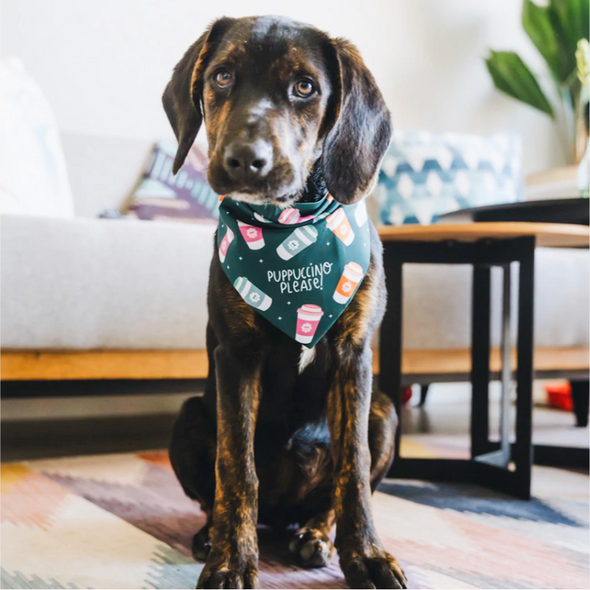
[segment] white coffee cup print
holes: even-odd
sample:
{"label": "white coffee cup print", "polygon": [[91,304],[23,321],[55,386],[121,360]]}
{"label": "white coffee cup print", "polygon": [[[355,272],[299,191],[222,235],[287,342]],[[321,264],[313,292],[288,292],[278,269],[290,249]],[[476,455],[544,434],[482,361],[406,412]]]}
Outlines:
{"label": "white coffee cup print", "polygon": [[262,249],[265,245],[262,229],[256,226],[251,225],[238,220],[238,224],[240,232],[243,238],[248,246],[251,250],[257,250]]}
{"label": "white coffee cup print", "polygon": [[333,295],[333,299],[340,304],[346,304],[354,292],[364,275],[363,271],[361,266],[355,262],[350,262],[345,265],[345,267],[338,284]]}
{"label": "white coffee cup print", "polygon": [[306,248],[317,241],[318,233],[317,229],[311,225],[296,228],[277,248],[277,254],[284,260],[289,260],[298,254]]}
{"label": "white coffee cup print", "polygon": [[245,277],[241,276],[234,281],[234,286],[246,303],[253,307],[262,311],[268,310],[272,304],[272,298],[266,294],[257,287],[249,280]]}
{"label": "white coffee cup print", "polygon": [[219,256],[221,263],[225,262],[227,252],[234,238],[234,234],[232,230],[227,226],[227,230],[220,244],[219,249]]}
{"label": "white coffee cup print", "polygon": [[354,240],[354,233],[347,217],[343,209],[339,208],[338,210],[327,217],[327,226],[345,245],[349,246]]}

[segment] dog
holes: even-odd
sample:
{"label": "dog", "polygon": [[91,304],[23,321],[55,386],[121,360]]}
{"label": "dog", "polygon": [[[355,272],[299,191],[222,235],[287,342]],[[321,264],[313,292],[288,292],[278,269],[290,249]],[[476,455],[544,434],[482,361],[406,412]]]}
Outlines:
{"label": "dog", "polygon": [[[312,349],[302,347],[244,302],[222,269],[217,251],[214,255],[209,275],[207,343],[209,370],[204,396],[186,400],[175,425],[170,448],[171,464],[187,496],[199,502],[207,517],[207,525],[193,537],[194,558],[206,561],[198,582],[199,588],[256,588],[258,584],[257,523],[263,523],[279,529],[300,526],[288,546],[305,567],[320,567],[329,564],[336,547],[347,584],[352,588],[406,588],[406,578],[400,565],[383,547],[376,534],[369,498],[389,469],[393,459],[397,419],[391,399],[372,389],[372,336],[380,324],[386,304],[381,242],[370,224],[370,262],[366,276],[345,311]],[[372,190],[392,133],[390,113],[374,80],[356,48],[347,40],[332,38],[314,27],[280,17],[219,18],[188,50],[177,65],[163,95],[163,106],[179,142],[173,170],[178,172],[204,120],[207,134],[209,157],[208,180],[214,190],[239,202],[287,207],[294,203],[311,202],[326,190],[339,204],[356,204]],[[328,535],[336,524],[335,545]]]}

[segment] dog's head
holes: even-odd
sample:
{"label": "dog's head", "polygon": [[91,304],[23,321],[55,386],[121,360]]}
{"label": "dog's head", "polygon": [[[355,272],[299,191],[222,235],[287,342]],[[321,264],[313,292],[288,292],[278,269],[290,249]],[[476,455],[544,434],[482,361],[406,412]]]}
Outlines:
{"label": "dog's head", "polygon": [[182,165],[204,119],[207,132],[210,161],[208,179],[214,191],[254,203],[288,204],[300,197],[312,168],[319,161],[329,193],[342,203],[355,203],[372,189],[381,160],[390,142],[391,130],[390,115],[378,87],[355,47],[343,39],[333,39],[313,27],[280,17],[220,18],[188,49],[176,68],[163,96],[164,107],[179,143],[174,165],[174,173]]}

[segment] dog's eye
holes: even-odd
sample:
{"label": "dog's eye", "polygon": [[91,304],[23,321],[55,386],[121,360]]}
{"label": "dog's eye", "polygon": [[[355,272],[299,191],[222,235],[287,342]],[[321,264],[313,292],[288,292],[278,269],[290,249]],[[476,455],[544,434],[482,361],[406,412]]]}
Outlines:
{"label": "dog's eye", "polygon": [[307,98],[313,95],[315,91],[315,87],[311,81],[307,79],[302,79],[297,82],[293,87],[293,91],[296,96],[302,98]]}
{"label": "dog's eye", "polygon": [[218,87],[222,88],[226,88],[231,85],[233,81],[233,77],[232,73],[227,70],[220,70],[215,73],[214,79]]}

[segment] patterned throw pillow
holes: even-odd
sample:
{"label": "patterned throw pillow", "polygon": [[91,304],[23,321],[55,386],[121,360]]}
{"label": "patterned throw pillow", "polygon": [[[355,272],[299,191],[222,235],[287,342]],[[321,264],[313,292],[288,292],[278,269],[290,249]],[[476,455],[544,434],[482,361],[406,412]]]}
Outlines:
{"label": "patterned throw pillow", "polygon": [[374,195],[377,203],[380,221],[386,225],[419,224],[426,225],[437,220],[439,216],[460,209],[520,201],[522,197],[521,158],[520,137],[500,134],[487,136],[466,134],[395,131],[391,146],[383,161]]}
{"label": "patterned throw pillow", "polygon": [[206,221],[213,221],[218,219],[218,196],[208,184],[206,179],[207,157],[199,147],[193,145],[184,164],[176,175],[172,176],[172,165],[177,147],[175,143],[162,141],[155,144],[149,163],[140,183],[134,192],[126,211],[126,216],[132,216],[143,220]]}

